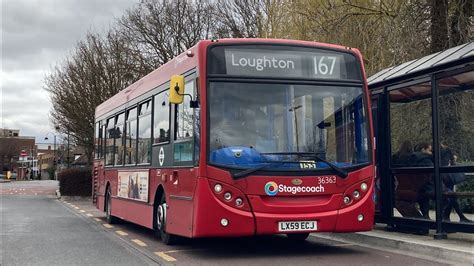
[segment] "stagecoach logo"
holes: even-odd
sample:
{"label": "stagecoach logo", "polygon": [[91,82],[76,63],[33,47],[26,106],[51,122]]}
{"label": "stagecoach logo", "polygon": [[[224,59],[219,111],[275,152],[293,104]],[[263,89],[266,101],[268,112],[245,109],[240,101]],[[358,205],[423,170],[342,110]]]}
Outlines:
{"label": "stagecoach logo", "polygon": [[265,191],[267,195],[271,196],[275,196],[278,192],[278,186],[276,182],[270,181],[272,182],[267,182],[265,186]]}
{"label": "stagecoach logo", "polygon": [[158,159],[159,157],[159,162],[160,166],[162,166],[164,162],[165,155],[164,152],[163,147],[160,148]]}
{"label": "stagecoach logo", "polygon": [[[290,193],[294,195],[298,193],[320,193],[325,191],[324,187],[322,185],[316,186],[289,186],[282,184],[278,184],[273,181],[271,181],[266,183],[264,188],[265,192],[268,196],[274,196],[278,194],[280,192],[285,192]],[[299,179],[294,179],[293,181]]]}

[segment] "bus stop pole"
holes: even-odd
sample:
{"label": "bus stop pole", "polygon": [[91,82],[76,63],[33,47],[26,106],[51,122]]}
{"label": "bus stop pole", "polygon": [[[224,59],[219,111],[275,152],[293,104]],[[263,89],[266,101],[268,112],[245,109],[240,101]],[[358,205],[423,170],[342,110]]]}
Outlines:
{"label": "bus stop pole", "polygon": [[431,78],[432,100],[432,123],[433,145],[432,144],[433,152],[434,170],[435,192],[435,199],[436,221],[436,232],[433,239],[446,239],[448,235],[444,231],[442,227],[442,221],[443,217],[442,213],[443,209],[442,202],[442,181],[440,175],[439,167],[440,161],[440,156],[439,123],[439,117],[438,102],[439,94],[435,75],[432,75]]}

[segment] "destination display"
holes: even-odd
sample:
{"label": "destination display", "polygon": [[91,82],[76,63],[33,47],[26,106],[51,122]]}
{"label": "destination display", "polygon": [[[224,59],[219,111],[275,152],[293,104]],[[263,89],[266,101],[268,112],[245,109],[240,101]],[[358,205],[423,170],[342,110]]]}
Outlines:
{"label": "destination display", "polygon": [[276,48],[268,45],[264,49],[256,48],[249,48],[240,46],[232,47],[216,47],[211,50],[210,74],[221,74],[239,76],[294,78],[325,79],[346,79],[361,80],[360,69],[355,57],[352,54],[327,50],[307,48],[291,47],[293,50],[285,50],[280,47]]}

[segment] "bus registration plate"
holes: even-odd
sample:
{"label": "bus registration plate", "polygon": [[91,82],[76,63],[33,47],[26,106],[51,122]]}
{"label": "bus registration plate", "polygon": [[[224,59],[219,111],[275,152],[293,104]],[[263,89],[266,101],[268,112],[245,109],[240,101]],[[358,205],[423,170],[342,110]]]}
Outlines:
{"label": "bus registration plate", "polygon": [[282,222],[278,222],[278,231],[281,232],[286,232],[305,231],[316,231],[317,229],[317,221],[280,221]]}

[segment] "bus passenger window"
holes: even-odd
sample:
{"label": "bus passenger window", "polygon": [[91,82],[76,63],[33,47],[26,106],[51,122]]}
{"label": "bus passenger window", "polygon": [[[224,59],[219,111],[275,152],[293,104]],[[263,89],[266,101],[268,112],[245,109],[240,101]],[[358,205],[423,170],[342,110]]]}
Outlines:
{"label": "bus passenger window", "polygon": [[125,150],[126,148],[125,157],[125,164],[135,164],[136,162],[137,135],[137,109],[136,107],[127,111],[126,124],[126,133]]}
{"label": "bus passenger window", "polygon": [[102,129],[101,126],[100,122],[96,122],[95,125],[95,130],[94,139],[95,137],[94,146],[95,153],[94,157],[95,159],[99,159],[100,158],[101,148],[101,139],[100,130]]}
{"label": "bus passenger window", "polygon": [[106,152],[105,150],[106,156],[106,165],[113,165],[114,163],[114,137],[113,139],[114,133],[114,126],[115,128],[114,122],[114,118],[111,118],[107,120],[106,132]]}
{"label": "bus passenger window", "polygon": [[169,124],[170,110],[168,95],[167,91],[164,91],[154,97],[154,139],[153,143],[158,143],[169,142],[170,138],[170,128]]}
{"label": "bus passenger window", "polygon": [[[182,104],[176,106],[176,138],[177,142],[175,142],[173,150],[173,157],[175,162],[189,162],[193,160],[193,152],[194,154],[193,145],[193,119],[194,109],[191,108],[190,105],[189,97],[185,97],[185,99]],[[193,98],[195,98],[194,93],[194,80],[186,81],[185,88],[185,94],[193,95]]]}
{"label": "bus passenger window", "polygon": [[115,141],[115,165],[123,165],[124,151],[124,143],[123,145],[124,140],[123,136],[124,128],[124,122],[125,114],[123,113],[118,115],[116,119],[116,123],[114,135]]}
{"label": "bus passenger window", "polygon": [[[186,98],[181,105],[177,105],[176,114],[176,128],[177,126],[176,135],[176,139],[181,139],[188,138],[192,137],[193,131],[193,110],[189,104],[189,97]],[[187,81],[185,87],[185,94],[194,95],[193,91],[194,87],[194,81]]]}
{"label": "bus passenger window", "polygon": [[138,122],[138,159],[137,163],[140,164],[146,163],[150,163],[151,159],[151,115],[152,105],[150,100],[140,105],[140,112]]}

